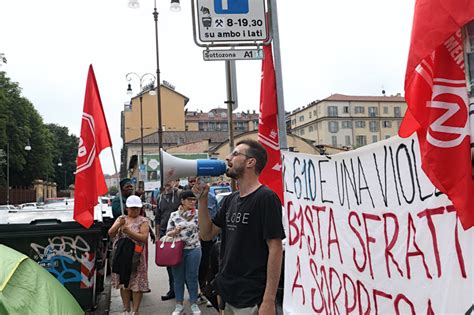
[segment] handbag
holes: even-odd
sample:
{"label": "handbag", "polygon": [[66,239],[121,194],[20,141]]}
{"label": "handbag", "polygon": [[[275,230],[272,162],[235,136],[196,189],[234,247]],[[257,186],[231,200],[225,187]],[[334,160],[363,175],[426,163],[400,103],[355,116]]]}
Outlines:
{"label": "handbag", "polygon": [[181,263],[183,255],[184,243],[182,240],[167,236],[165,236],[156,242],[155,263],[159,266],[173,267],[178,265]]}

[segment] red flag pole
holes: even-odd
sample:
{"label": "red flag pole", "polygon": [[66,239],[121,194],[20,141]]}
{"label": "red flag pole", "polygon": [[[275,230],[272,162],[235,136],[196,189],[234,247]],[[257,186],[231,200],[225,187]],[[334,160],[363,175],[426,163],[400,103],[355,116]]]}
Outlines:
{"label": "red flag pole", "polygon": [[472,174],[474,177],[474,20],[463,27],[465,57],[464,59],[465,65],[466,85],[467,87],[469,99],[469,117],[470,129],[469,127],[470,135],[471,154],[472,164]]}

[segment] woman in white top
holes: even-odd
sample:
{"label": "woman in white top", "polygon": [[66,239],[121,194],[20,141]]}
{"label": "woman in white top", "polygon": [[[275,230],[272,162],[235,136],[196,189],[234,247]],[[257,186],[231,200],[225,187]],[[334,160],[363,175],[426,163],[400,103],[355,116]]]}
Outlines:
{"label": "woman in white top", "polygon": [[201,311],[196,303],[198,295],[198,273],[201,256],[201,247],[199,238],[198,217],[198,211],[196,208],[196,197],[190,189],[182,192],[180,197],[181,203],[177,211],[171,213],[167,228],[167,235],[180,238],[185,243],[183,253],[183,261],[177,266],[173,267],[175,297],[177,305],[172,315],[179,315],[184,313],[184,308],[183,304],[184,296],[184,285],[186,282],[190,299],[191,309],[193,315],[200,315]]}

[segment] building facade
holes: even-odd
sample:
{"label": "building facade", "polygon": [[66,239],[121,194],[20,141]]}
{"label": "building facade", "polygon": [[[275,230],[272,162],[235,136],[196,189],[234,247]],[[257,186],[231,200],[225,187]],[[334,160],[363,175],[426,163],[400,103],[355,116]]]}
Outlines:
{"label": "building facade", "polygon": [[354,96],[336,94],[319,101],[315,101],[306,106],[295,110],[287,116],[287,128],[288,132],[309,140],[316,145],[328,145],[333,147],[356,148],[388,138],[397,134],[399,128],[407,107],[404,97],[399,95],[393,96]]}
{"label": "building facade", "polygon": [[[125,104],[122,113],[122,137],[125,144],[141,137],[141,123],[143,123],[143,133],[144,137],[157,132],[158,128],[158,116],[156,88],[151,90],[146,89],[139,94],[132,98],[130,104]],[[172,88],[165,85],[161,85],[161,102],[162,124],[163,131],[185,131],[185,122],[184,115],[185,107],[190,99],[179,93]],[[140,106],[140,96],[142,99],[143,118]]]}
{"label": "building facade", "polygon": [[[187,131],[229,131],[228,122],[228,110],[224,108],[217,108],[209,111],[210,112],[196,111],[186,111],[185,116],[185,122]],[[258,123],[259,115],[254,110],[253,113],[247,112],[232,113],[233,126],[233,130],[239,132],[244,132],[258,130]]]}

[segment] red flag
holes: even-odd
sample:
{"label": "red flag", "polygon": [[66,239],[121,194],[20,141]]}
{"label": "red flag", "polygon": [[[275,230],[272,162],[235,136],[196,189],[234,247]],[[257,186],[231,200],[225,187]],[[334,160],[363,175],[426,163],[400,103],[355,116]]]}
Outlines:
{"label": "red flag", "polygon": [[100,162],[99,155],[102,150],[112,146],[99,92],[92,65],[90,64],[87,81],[81,127],[81,133],[78,152],[75,184],[74,219],[88,229],[93,224],[94,216],[94,208],[98,201],[98,197],[108,192]]}
{"label": "red flag", "polygon": [[271,45],[263,47],[264,57],[262,64],[261,95],[260,93],[260,112],[258,132],[258,140],[265,148],[267,152],[268,158],[266,166],[263,170],[259,177],[260,182],[266,185],[276,193],[283,205],[283,195],[281,165],[281,160],[278,135],[277,116],[277,105],[276,86]]}
{"label": "red flag", "polygon": [[419,139],[423,169],[434,185],[449,197],[456,209],[464,229],[474,226],[474,185],[471,160],[468,109],[469,105],[465,77],[463,44],[460,28],[474,18],[474,0],[416,0],[410,49],[405,80],[405,97],[408,105],[408,109],[399,131],[400,136],[406,137],[416,132]]}

